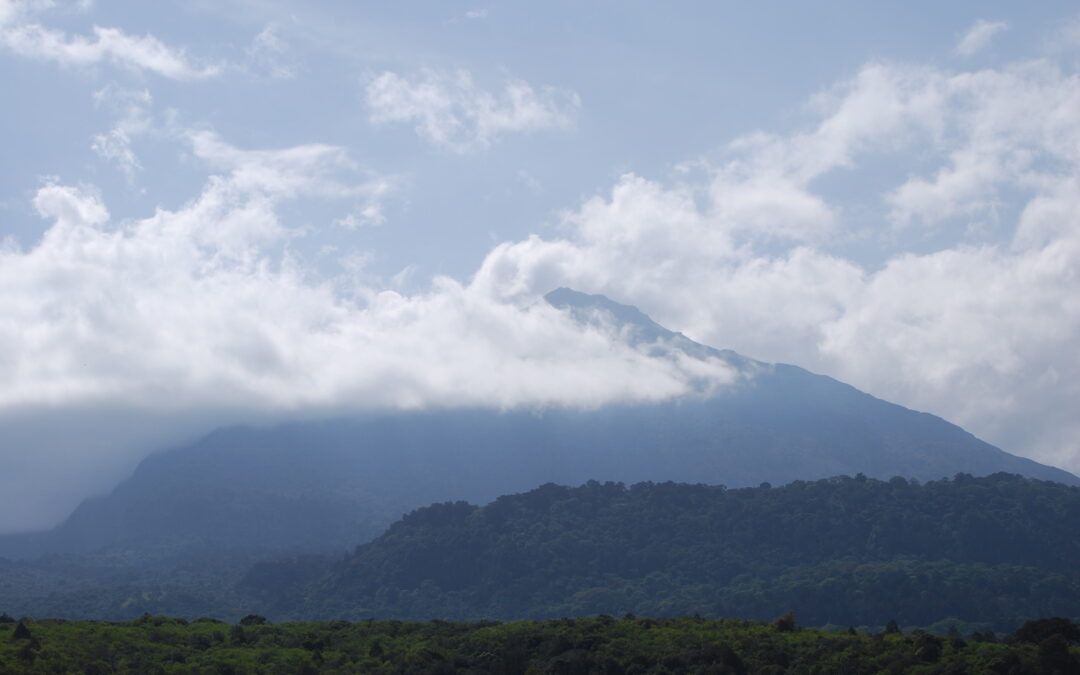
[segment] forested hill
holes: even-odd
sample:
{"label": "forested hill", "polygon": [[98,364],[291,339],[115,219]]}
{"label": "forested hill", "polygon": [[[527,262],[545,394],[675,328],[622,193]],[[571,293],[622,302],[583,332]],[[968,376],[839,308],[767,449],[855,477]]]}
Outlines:
{"label": "forested hill", "polygon": [[249,572],[245,588],[262,595],[269,611],[350,618],[533,618],[601,613],[664,616],[691,614],[769,619],[791,608],[804,624],[881,625],[891,618],[910,625],[926,625],[950,617],[1009,630],[1028,618],[1050,615],[1080,616],[1080,488],[1004,474],[975,478],[962,474],[952,479],[921,484],[898,478],[886,482],[860,477],[795,482],[787,486],[738,489],[701,485],[589,483],[575,488],[548,485],[478,507],[462,502],[435,505],[412,512],[293,598],[308,597],[301,607],[273,606],[273,598],[288,595],[288,579],[299,584],[304,572],[285,563],[258,565]]}

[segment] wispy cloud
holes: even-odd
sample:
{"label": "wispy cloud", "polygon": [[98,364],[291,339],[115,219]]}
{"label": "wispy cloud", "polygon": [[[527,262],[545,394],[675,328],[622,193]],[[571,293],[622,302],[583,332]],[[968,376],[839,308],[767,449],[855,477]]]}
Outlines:
{"label": "wispy cloud", "polygon": [[309,144],[274,150],[243,150],[232,145],[210,130],[187,131],[193,154],[214,168],[226,170],[230,189],[239,190],[247,194],[259,194],[274,202],[305,197],[354,201],[355,205],[346,215],[335,221],[336,225],[351,229],[384,223],[383,203],[397,188],[395,177],[378,175],[372,171],[362,169],[341,145]]}
{"label": "wispy cloud", "polygon": [[281,37],[277,26],[269,23],[253,40],[251,45],[246,50],[249,63],[253,70],[276,79],[293,79],[297,73],[297,67],[294,61],[289,56],[290,49],[288,43]]}
{"label": "wispy cloud", "polygon": [[366,98],[371,121],[375,123],[401,122],[414,124],[417,134],[434,145],[457,152],[464,152],[486,148],[499,138],[508,134],[571,128],[581,99],[575,92],[549,87],[537,89],[523,80],[510,80],[504,83],[500,93],[492,93],[478,86],[468,71],[461,70],[450,72],[427,69],[410,78],[388,71],[371,79],[366,86]]}
{"label": "wispy cloud", "polygon": [[188,58],[183,49],[171,48],[152,35],[137,36],[128,34],[118,28],[93,26],[92,36],[76,35],[70,36],[63,31],[47,27],[35,21],[38,13],[53,6],[51,2],[15,2],[7,0],[0,6],[0,46],[24,57],[50,61],[67,66],[84,66],[107,63],[134,70],[152,72],[165,77],[178,80],[196,80],[215,76],[221,71],[217,65],[197,65]]}
{"label": "wispy cloud", "polygon": [[962,56],[971,56],[985,48],[999,34],[1007,30],[1009,26],[1007,22],[1001,21],[991,22],[980,18],[961,38],[955,48],[956,53]]}
{"label": "wispy cloud", "polygon": [[108,132],[94,136],[91,147],[100,157],[115,164],[125,176],[130,184],[134,183],[136,174],[142,167],[134,151],[133,142],[135,138],[148,132],[151,126],[149,115],[149,108],[152,102],[152,98],[148,90],[125,90],[112,85],[96,91],[94,95],[95,105],[109,107],[116,111],[118,118],[113,126]]}

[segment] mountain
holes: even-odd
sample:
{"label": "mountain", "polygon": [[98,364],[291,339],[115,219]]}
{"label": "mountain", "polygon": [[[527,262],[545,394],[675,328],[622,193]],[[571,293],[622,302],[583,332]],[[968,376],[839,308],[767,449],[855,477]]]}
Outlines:
{"label": "mountain", "polygon": [[638,348],[645,347],[655,355],[660,356],[677,350],[695,359],[718,358],[739,369],[769,365],[743,357],[731,350],[721,350],[696,343],[678,332],[671,331],[656,323],[652,319],[635,307],[614,302],[605,296],[585,294],[568,288],[562,287],[548,293],[544,298],[547,303],[566,312],[578,322],[593,325],[608,323],[618,326],[627,342]]}
{"label": "mountain", "polygon": [[589,480],[702,482],[736,487],[814,479],[843,474],[885,478],[899,476],[930,480],[962,472],[977,475],[1006,472],[1077,485],[1080,479],[1067,472],[1006,453],[940,418],[882,401],[835,380],[791,365],[764,363],[699,344],[660,326],[635,308],[561,288],[546,299],[580,321],[614,323],[628,342],[657,358],[721,359],[742,374],[737,385],[660,404],[613,405],[594,410],[555,408],[527,410],[442,409],[290,423],[264,428],[240,427],[218,430],[192,445],[150,456],[109,495],[85,500],[68,519],[49,532],[0,536],[0,557],[30,557],[48,553],[80,553],[114,547],[171,553],[226,549],[238,555],[286,550],[343,551],[375,536],[404,512],[434,502],[461,500],[484,503],[502,494],[524,491],[544,483],[579,484]]}
{"label": "mountain", "polygon": [[462,502],[434,505],[414,511],[328,570],[295,563],[264,563],[251,568],[242,586],[265,602],[264,611],[295,617],[512,620],[627,613],[653,617],[692,615],[768,619],[792,609],[803,625],[882,625],[892,618],[904,625],[928,625],[948,617],[1008,631],[1038,615],[1080,616],[1080,488],[1003,474],[980,478],[962,474],[953,479],[920,484],[897,478],[888,481],[843,477],[771,488],[725,489],[721,487],[667,483],[616,484],[591,482],[576,489],[549,484],[522,494],[501,497],[481,508]]}

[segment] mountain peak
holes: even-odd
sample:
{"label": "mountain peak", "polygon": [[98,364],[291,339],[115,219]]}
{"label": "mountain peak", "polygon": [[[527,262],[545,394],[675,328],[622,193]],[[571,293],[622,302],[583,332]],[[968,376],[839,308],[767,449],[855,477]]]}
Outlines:
{"label": "mountain peak", "polygon": [[590,315],[598,311],[608,313],[621,326],[633,326],[644,334],[640,336],[651,341],[660,338],[673,338],[678,334],[663,327],[655,322],[647,315],[634,306],[621,304],[599,294],[587,294],[563,286],[545,294],[544,299],[557,309],[568,310],[575,319],[592,323],[596,318]]}
{"label": "mountain peak", "polygon": [[757,367],[766,365],[742,356],[728,349],[718,349],[695,342],[680,332],[670,330],[652,320],[649,316],[634,306],[618,303],[603,295],[583,293],[566,287],[560,287],[546,294],[543,299],[554,307],[567,312],[577,321],[585,324],[594,325],[610,322],[625,332],[625,339],[635,347],[646,345],[654,356],[669,354],[672,349],[676,349],[688,356],[698,359],[720,358],[736,368]]}

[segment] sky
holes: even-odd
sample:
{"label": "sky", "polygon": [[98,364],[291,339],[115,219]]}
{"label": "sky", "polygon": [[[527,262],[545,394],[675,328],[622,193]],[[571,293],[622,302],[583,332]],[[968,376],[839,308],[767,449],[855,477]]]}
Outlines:
{"label": "sky", "polygon": [[0,493],[21,508],[0,512],[0,532],[45,527],[62,519],[83,497],[107,491],[150,452],[192,440],[217,426],[363,411],[465,406],[544,408],[663,400],[734,380],[725,363],[651,358],[610,327],[577,324],[539,299],[561,285],[637,306],[661,324],[711,346],[828,374],[881,398],[944,417],[1010,452],[1080,473],[1080,9],[1073,2],[1011,3],[441,2],[0,0]]}

